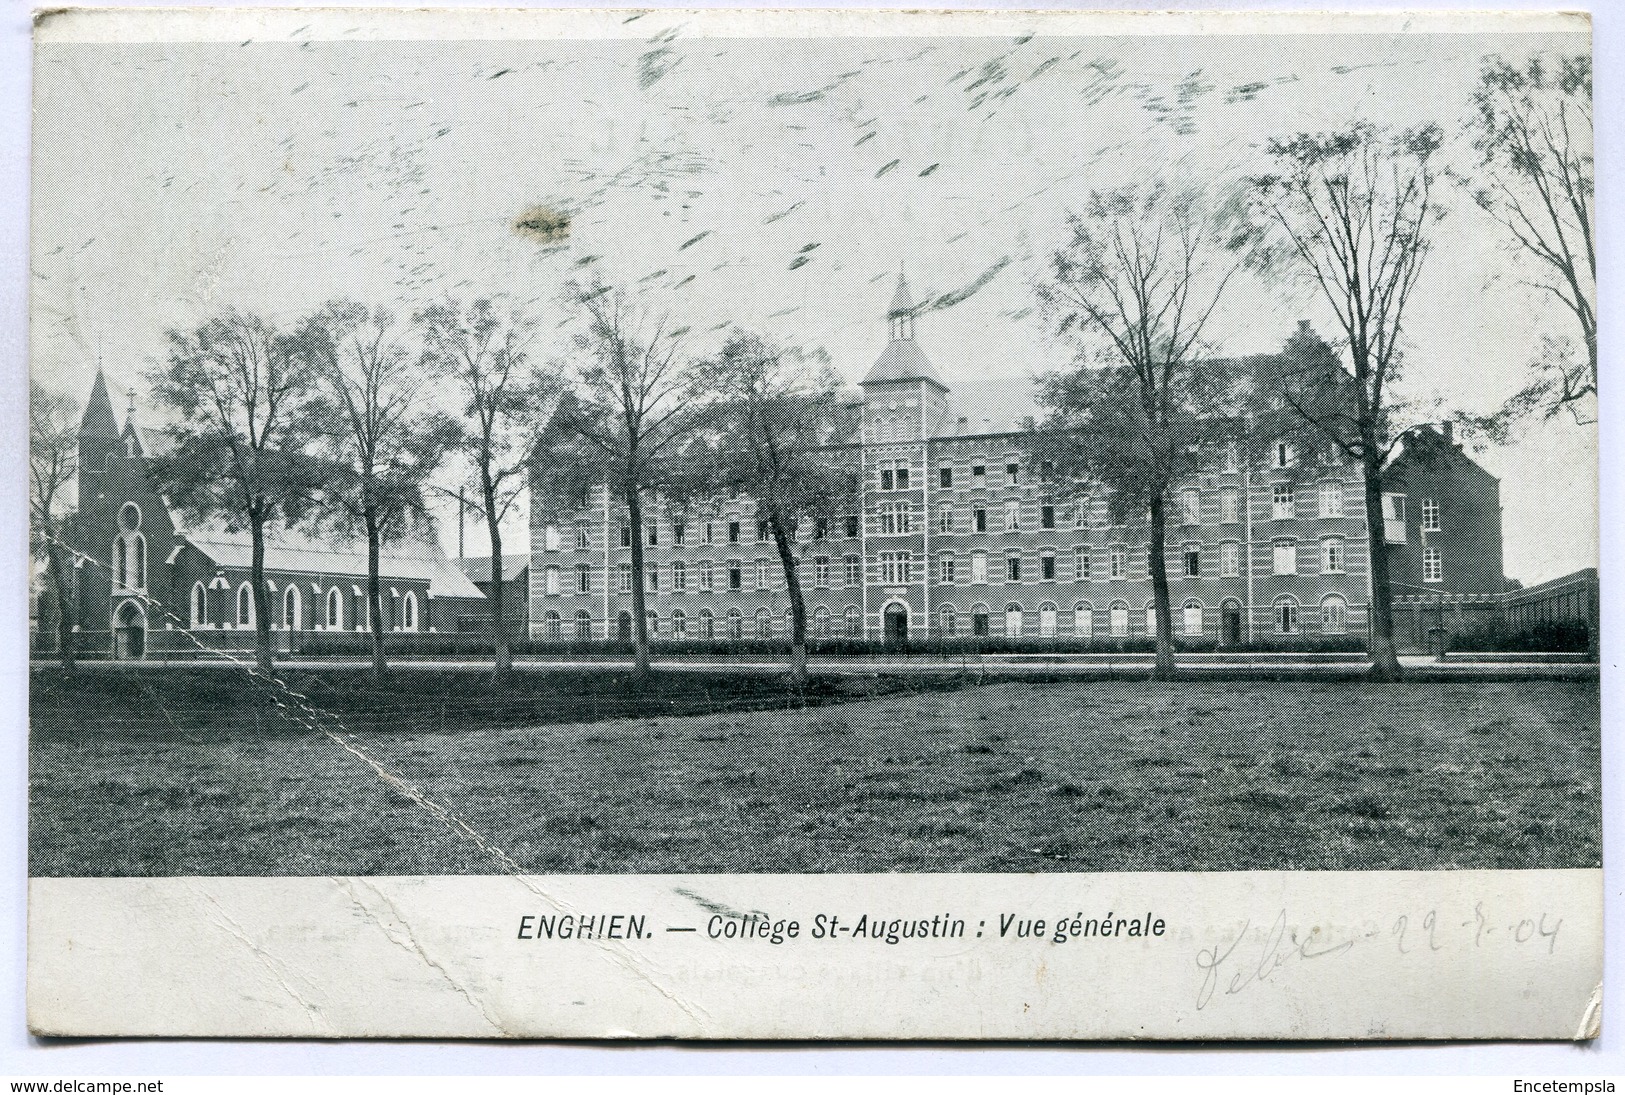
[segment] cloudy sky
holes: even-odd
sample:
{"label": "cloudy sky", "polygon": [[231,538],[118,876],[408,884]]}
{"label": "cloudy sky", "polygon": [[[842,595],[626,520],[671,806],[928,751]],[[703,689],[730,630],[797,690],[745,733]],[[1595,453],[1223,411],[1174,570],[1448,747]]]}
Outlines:
{"label": "cloudy sky", "polygon": [[[290,322],[327,299],[346,295],[408,313],[435,298],[507,294],[540,318],[545,357],[564,359],[569,318],[557,304],[564,281],[597,273],[688,328],[692,351],[703,354],[734,324],[823,349],[855,381],[882,349],[885,307],[900,267],[932,309],[918,321],[919,341],[950,382],[1025,377],[1066,359],[1034,315],[1034,289],[1066,217],[1092,191],[1165,175],[1216,186],[1259,167],[1269,137],[1366,121],[1401,127],[1437,120],[1453,138],[1449,162],[1470,171],[1473,158],[1459,135],[1483,57],[1587,49],[1584,37],[1528,33],[1094,36],[1085,20],[969,26],[900,18],[849,26],[843,36],[728,37],[717,24],[671,12],[584,21],[594,37],[536,39],[534,28],[489,28],[480,41],[394,40],[352,30],[353,13],[305,26],[266,16],[250,27],[208,27],[209,42],[45,43],[37,52],[32,276],[33,364],[42,380],[83,397],[99,354],[115,390],[144,388],[140,373],[163,353],[164,333],[231,306]],[[1564,316],[1521,284],[1530,271],[1502,247],[1493,224],[1445,186],[1446,216],[1409,320],[1407,396],[1485,412],[1516,388],[1542,333],[1568,334]],[[1481,458],[1503,481],[1507,574],[1533,582],[1596,561],[1595,439],[1591,430],[1554,423]],[[1244,279],[1234,283],[1211,333],[1226,354],[1274,351],[1301,317],[1330,335],[1330,312],[1303,290]],[[538,205],[570,217],[568,243],[548,250],[511,230],[517,215]]]}

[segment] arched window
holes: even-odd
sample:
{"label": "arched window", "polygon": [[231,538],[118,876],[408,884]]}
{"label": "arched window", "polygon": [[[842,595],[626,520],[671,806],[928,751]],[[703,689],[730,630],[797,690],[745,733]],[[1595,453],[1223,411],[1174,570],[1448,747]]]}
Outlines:
{"label": "arched window", "polygon": [[290,630],[299,630],[301,626],[301,601],[298,587],[291,581],[287,586],[284,596],[284,624]]}
{"label": "arched window", "polygon": [[1157,634],[1157,617],[1155,603],[1154,601],[1148,601],[1144,607],[1144,616],[1146,635],[1153,637]]}
{"label": "arched window", "polygon": [[237,607],[236,622],[239,627],[245,627],[254,625],[254,601],[250,584],[244,581],[238,588],[236,602]]}
{"label": "arched window", "polygon": [[1276,599],[1273,606],[1274,622],[1274,629],[1277,634],[1296,634],[1300,632],[1299,605],[1295,598],[1288,595],[1284,595]]}
{"label": "arched window", "polygon": [[549,610],[544,616],[544,639],[555,642],[562,640],[562,622],[559,612]]}
{"label": "arched window", "polygon": [[578,642],[586,642],[591,640],[591,617],[589,612],[585,610],[579,610],[575,616],[575,637]]}
{"label": "arched window", "polygon": [[655,610],[650,609],[646,611],[646,630],[648,638],[653,638],[659,635],[659,617]]}
{"label": "arched window", "polygon": [[207,607],[206,591],[202,582],[195,582],[191,592],[191,628],[203,627],[206,623]]}
{"label": "arched window", "polygon": [[990,627],[990,613],[987,605],[979,603],[974,605],[971,610],[972,634],[976,637],[985,637],[989,635]]}
{"label": "arched window", "polygon": [[686,638],[686,613],[680,609],[674,609],[671,615],[671,623],[673,638],[680,640]]}
{"label": "arched window", "polygon": [[1129,633],[1129,605],[1123,601],[1114,601],[1109,608],[1109,632],[1114,637],[1126,637]]}
{"label": "arched window", "polygon": [[129,584],[128,544],[124,537],[120,536],[113,541],[113,567],[116,583],[119,587],[128,588]]}
{"label": "arched window", "polygon": [[1039,608],[1039,625],[1041,637],[1055,637],[1057,630],[1058,611],[1056,604],[1049,602],[1043,602]]}
{"label": "arched window", "polygon": [[727,639],[738,640],[743,637],[743,617],[741,611],[737,608],[730,608],[727,613]]}
{"label": "arched window", "polygon": [[555,565],[549,565],[544,568],[544,595],[558,595],[560,591],[560,568]]}
{"label": "arched window", "polygon": [[1092,639],[1093,627],[1093,607],[1089,602],[1081,601],[1074,605],[1073,614],[1073,629],[1074,635],[1081,639],[1087,640]]}
{"label": "arched window", "polygon": [[120,532],[126,534],[135,532],[141,527],[142,515],[139,505],[128,500],[120,509],[117,520]]}
{"label": "arched window", "polygon": [[1189,599],[1182,605],[1182,634],[1189,637],[1199,637],[1203,632],[1203,605],[1198,599]]}
{"label": "arched window", "polygon": [[848,638],[863,638],[863,624],[862,611],[856,606],[847,606],[843,614],[845,633]]}
{"label": "arched window", "polygon": [[328,591],[327,600],[326,625],[330,630],[342,628],[342,603],[343,599],[340,591],[336,586]]}
{"label": "arched window", "polygon": [[1018,603],[1012,602],[1007,605],[1005,612],[1004,632],[1006,637],[1013,638],[1020,637],[1022,629],[1023,615],[1023,607]]}
{"label": "arched window", "polygon": [[715,638],[715,622],[713,612],[709,609],[702,609],[699,614],[700,628],[700,637],[705,640],[711,640]]}
{"label": "arched window", "polygon": [[764,607],[758,609],[754,617],[755,637],[759,639],[767,639],[771,637],[772,631],[772,614],[769,609]]}
{"label": "arched window", "polygon": [[829,634],[830,622],[830,612],[826,606],[817,606],[813,614],[813,631],[815,636],[819,638],[827,638]]}
{"label": "arched window", "polygon": [[955,608],[952,604],[941,606],[939,610],[940,630],[943,637],[948,638],[955,637],[957,629],[957,613]]}
{"label": "arched window", "polygon": [[1347,603],[1345,598],[1337,594],[1331,594],[1322,599],[1321,606],[1321,633],[1326,634],[1345,634],[1347,623]]}
{"label": "arched window", "polygon": [[406,631],[418,631],[418,607],[415,591],[409,590],[404,596],[402,603],[401,628]]}
{"label": "arched window", "polygon": [[136,533],[130,538],[133,549],[133,586],[137,589],[146,589],[146,542],[143,534]]}
{"label": "arched window", "polygon": [[671,563],[672,592],[677,593],[682,593],[686,591],[686,564],[680,560]]}

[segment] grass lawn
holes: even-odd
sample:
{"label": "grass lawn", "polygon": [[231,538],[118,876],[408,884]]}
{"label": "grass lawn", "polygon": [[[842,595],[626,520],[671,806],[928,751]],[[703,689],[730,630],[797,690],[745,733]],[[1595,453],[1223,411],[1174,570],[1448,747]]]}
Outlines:
{"label": "grass lawn", "polygon": [[[356,730],[355,743],[531,871],[569,873],[1531,868],[1600,865],[1599,708],[1596,682],[1436,683],[1127,681],[987,684],[849,700],[801,710],[672,714],[445,730],[410,719]],[[138,732],[40,719],[31,738],[30,865],[32,875],[495,874],[497,865],[320,733],[190,729],[182,720]]]}

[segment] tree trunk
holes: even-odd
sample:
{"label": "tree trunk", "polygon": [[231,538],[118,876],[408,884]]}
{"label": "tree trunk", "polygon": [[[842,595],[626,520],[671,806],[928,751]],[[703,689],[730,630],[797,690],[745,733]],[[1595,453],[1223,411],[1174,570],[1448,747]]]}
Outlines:
{"label": "tree trunk", "polygon": [[73,599],[67,583],[69,572],[62,563],[61,550],[57,544],[54,530],[49,524],[45,528],[47,552],[47,578],[55,599],[58,613],[57,630],[60,663],[64,672],[73,672],[76,664],[75,637],[73,626],[75,615]]}
{"label": "tree trunk", "polygon": [[264,529],[265,519],[263,515],[250,514],[251,550],[250,586],[254,604],[256,667],[259,672],[268,678],[273,675],[269,609],[264,573],[265,545]]}
{"label": "tree trunk", "polygon": [[779,513],[775,510],[770,512],[769,519],[785,579],[790,601],[792,623],[790,640],[792,680],[798,689],[804,688],[807,679],[806,610],[792,543]]}
{"label": "tree trunk", "polygon": [[381,537],[376,514],[368,513],[366,518],[368,557],[368,584],[367,597],[372,650],[372,671],[375,682],[382,683],[387,671],[384,648],[384,625],[381,602],[380,573],[380,546]]}
{"label": "tree trunk", "polygon": [[1386,545],[1382,473],[1374,437],[1364,441],[1363,465],[1368,547],[1368,564],[1371,576],[1370,634],[1371,680],[1394,681],[1402,675],[1393,638],[1393,626],[1390,571]]}
{"label": "tree trunk", "polygon": [[634,675],[640,681],[646,678],[650,669],[644,578],[643,525],[640,493],[635,485],[628,484],[625,491],[630,531],[632,577],[634,657]]}
{"label": "tree trunk", "polygon": [[1165,533],[1166,513],[1164,493],[1158,490],[1150,500],[1151,542],[1148,561],[1153,585],[1153,600],[1156,618],[1154,680],[1171,680],[1176,674],[1172,638],[1172,621],[1165,549]]}
{"label": "tree trunk", "polygon": [[505,617],[505,576],[503,570],[502,545],[494,487],[486,476],[482,485],[484,504],[492,555],[491,570],[491,604],[494,651],[493,682],[501,684],[512,669],[511,652]]}

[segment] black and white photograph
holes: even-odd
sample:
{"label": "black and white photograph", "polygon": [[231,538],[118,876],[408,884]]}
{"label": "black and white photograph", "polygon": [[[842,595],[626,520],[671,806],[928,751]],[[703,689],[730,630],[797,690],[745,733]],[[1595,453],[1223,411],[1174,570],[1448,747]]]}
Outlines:
{"label": "black and white photograph", "polygon": [[[38,1033],[797,1037],[1596,1037],[1602,919],[1597,277],[1591,34],[1586,16],[1114,16],[1025,12],[354,12],[52,12],[36,21],[30,242],[29,1007]],[[1057,965],[1037,1004],[1010,987],[885,1023],[824,998],[859,953],[905,965],[889,1007],[1003,961]],[[503,979],[550,978],[591,956],[648,982],[519,1007]],[[723,976],[744,944],[806,993],[806,1012],[750,1016],[771,969]],[[1147,980],[1169,997],[1120,1014],[1089,1000],[1085,980]],[[416,948],[419,973],[381,973],[343,941],[367,933]],[[203,990],[201,965],[238,952],[251,981]],[[671,993],[640,965],[713,972]],[[306,994],[367,995],[354,1012]],[[460,893],[462,927],[434,919]]]}

